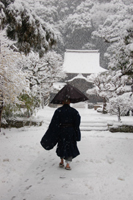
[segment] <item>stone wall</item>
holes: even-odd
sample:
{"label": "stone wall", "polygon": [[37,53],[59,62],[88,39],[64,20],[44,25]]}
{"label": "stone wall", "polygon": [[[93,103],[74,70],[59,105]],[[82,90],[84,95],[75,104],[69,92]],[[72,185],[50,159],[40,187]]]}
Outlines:
{"label": "stone wall", "polygon": [[112,132],[124,132],[133,133],[133,125],[119,125],[115,126],[111,125],[108,125],[109,131]]}
{"label": "stone wall", "polygon": [[16,120],[18,119],[14,120],[9,119],[5,121],[7,122],[5,123],[1,123],[1,128],[12,128],[10,127],[20,128],[26,126],[41,126],[42,125],[42,121],[38,122],[30,120]]}

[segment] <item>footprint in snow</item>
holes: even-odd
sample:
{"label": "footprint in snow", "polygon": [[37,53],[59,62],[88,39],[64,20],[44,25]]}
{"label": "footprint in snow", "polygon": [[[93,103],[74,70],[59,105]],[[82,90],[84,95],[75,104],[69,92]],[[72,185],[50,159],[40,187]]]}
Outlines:
{"label": "footprint in snow", "polygon": [[15,196],[14,196],[10,199],[13,200],[17,197]]}
{"label": "footprint in snow", "polygon": [[32,186],[33,185],[30,185],[26,187],[25,190],[29,190]]}
{"label": "footprint in snow", "polygon": [[114,163],[114,158],[108,157],[106,157],[108,163],[110,164]]}
{"label": "footprint in snow", "polygon": [[123,181],[125,181],[125,179],[121,177],[118,177],[118,180]]}
{"label": "footprint in snow", "polygon": [[68,188],[68,186],[69,185],[66,184],[62,185],[62,188]]}

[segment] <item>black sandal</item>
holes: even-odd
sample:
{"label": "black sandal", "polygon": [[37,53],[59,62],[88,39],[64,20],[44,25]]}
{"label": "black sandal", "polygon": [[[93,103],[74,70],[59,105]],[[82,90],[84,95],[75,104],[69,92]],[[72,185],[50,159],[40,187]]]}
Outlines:
{"label": "black sandal", "polygon": [[69,167],[65,167],[66,170],[71,170],[71,169],[70,165]]}
{"label": "black sandal", "polygon": [[59,162],[59,167],[62,168],[64,167],[64,164],[60,163]]}

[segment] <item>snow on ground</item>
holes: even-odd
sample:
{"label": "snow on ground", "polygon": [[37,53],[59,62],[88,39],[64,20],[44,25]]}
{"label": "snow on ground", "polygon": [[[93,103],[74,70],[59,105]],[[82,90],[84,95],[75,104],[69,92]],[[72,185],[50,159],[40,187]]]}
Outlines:
{"label": "snow on ground", "polygon": [[[47,151],[42,148],[40,144],[41,138],[47,129],[47,125],[44,124],[40,127],[26,127],[18,129],[13,128],[11,129],[2,129],[0,136],[0,200],[76,200],[133,200],[133,192],[132,188],[133,182],[133,133],[111,133],[108,131],[82,131],[82,141],[77,143],[80,151],[80,156],[74,159],[71,165],[72,169],[71,171],[58,168],[59,159],[56,155],[55,150]],[[103,115],[93,110],[82,109],[78,109],[81,115],[83,121],[86,120],[93,120],[118,121],[116,116]],[[50,120],[55,109],[47,107],[45,109],[40,111],[36,114],[37,119],[44,119]],[[122,120],[126,122],[132,122],[133,117],[123,117]]]}

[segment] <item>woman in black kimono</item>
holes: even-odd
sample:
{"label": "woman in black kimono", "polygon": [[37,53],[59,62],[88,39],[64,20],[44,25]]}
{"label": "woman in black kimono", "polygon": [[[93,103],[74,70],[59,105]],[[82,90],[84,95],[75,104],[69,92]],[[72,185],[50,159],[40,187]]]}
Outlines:
{"label": "woman in black kimono", "polygon": [[57,143],[57,147],[56,152],[58,157],[59,156],[61,160],[59,164],[60,167],[64,167],[64,160],[65,158],[66,164],[65,169],[70,170],[70,163],[72,160],[74,158],[80,154],[77,145],[77,141],[80,141],[81,139],[81,135],[79,127],[80,125],[80,116],[77,110],[71,107],[70,106],[70,102],[71,101],[67,100],[63,102],[63,106],[57,109],[56,110],[53,116],[50,124],[48,129],[43,137],[41,141],[42,146],[46,149],[48,150],[52,149]]}

